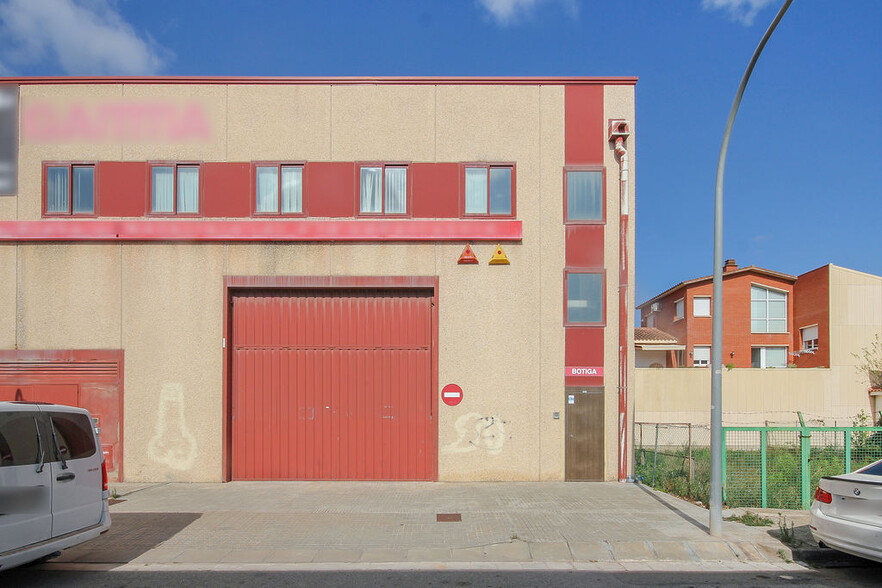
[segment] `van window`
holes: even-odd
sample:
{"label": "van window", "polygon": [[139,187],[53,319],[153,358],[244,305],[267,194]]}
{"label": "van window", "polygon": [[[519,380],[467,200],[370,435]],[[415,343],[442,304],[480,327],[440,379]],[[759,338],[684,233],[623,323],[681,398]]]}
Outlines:
{"label": "van window", "polygon": [[39,444],[35,419],[38,413],[34,412],[12,412],[10,413],[0,413],[0,467],[7,467],[38,464],[40,460],[39,451]]}
{"label": "van window", "polygon": [[51,418],[58,444],[58,448],[65,460],[85,458],[94,454],[96,450],[91,420],[84,414],[50,413]]}

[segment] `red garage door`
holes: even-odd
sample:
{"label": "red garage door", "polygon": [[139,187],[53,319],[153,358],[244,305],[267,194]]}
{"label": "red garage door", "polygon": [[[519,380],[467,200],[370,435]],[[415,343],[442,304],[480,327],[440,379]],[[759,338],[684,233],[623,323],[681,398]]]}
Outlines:
{"label": "red garage door", "polygon": [[232,326],[232,479],[239,480],[433,480],[436,460],[432,383],[432,290],[367,290],[311,289],[291,291],[250,291],[233,295]]}

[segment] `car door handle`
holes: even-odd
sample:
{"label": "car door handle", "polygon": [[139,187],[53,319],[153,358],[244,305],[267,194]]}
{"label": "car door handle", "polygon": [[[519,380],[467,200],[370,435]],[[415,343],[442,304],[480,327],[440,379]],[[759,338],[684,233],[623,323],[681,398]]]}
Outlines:
{"label": "car door handle", "polygon": [[57,482],[58,481],[67,481],[72,480],[75,478],[75,474],[72,472],[66,472],[56,477]]}

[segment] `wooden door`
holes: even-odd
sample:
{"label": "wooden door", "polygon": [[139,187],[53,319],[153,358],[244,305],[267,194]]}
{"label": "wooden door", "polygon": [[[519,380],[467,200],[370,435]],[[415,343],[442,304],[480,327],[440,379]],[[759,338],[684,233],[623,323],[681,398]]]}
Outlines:
{"label": "wooden door", "polygon": [[604,477],[604,450],[603,387],[566,387],[566,481],[602,481]]}

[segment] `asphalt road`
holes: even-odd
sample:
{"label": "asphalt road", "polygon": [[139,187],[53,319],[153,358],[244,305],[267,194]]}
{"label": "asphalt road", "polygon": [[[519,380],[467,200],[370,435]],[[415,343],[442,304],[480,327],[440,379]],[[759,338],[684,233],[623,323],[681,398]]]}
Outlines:
{"label": "asphalt road", "polygon": [[423,588],[541,587],[558,588],[577,586],[759,586],[785,586],[846,588],[854,586],[879,586],[882,568],[872,565],[867,567],[808,570],[790,573],[758,571],[750,572],[721,571],[679,572],[648,571],[642,572],[560,571],[312,571],[248,572],[166,572],[162,571],[124,572],[60,571],[26,567],[0,573],[0,585],[13,586],[86,586],[90,588],[113,587],[238,586],[342,587],[357,586],[383,587],[416,586]]}

